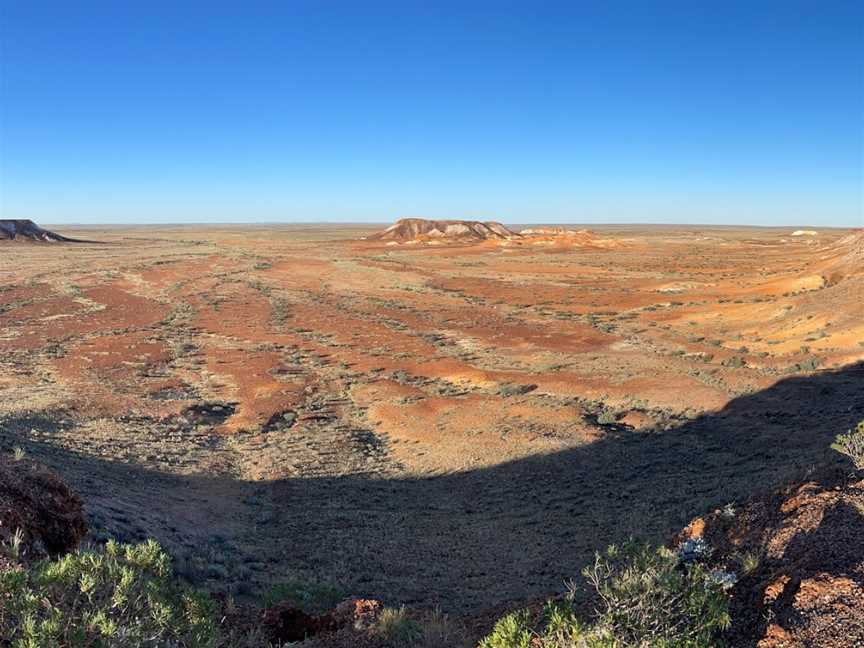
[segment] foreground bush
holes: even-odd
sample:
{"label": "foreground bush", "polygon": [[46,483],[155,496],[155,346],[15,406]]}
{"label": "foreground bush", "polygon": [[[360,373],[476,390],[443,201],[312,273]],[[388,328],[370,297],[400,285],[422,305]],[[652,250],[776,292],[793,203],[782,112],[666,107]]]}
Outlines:
{"label": "foreground bush", "polygon": [[547,605],[539,620],[525,611],[513,613],[501,619],[488,637],[481,642],[480,648],[709,648],[717,646],[716,633],[729,626],[728,599],[724,589],[728,586],[728,574],[714,574],[695,561],[685,561],[676,552],[663,548],[656,549],[635,543],[629,543],[621,547],[611,546],[605,554],[596,556],[594,563],[583,571],[586,580],[595,590],[599,604],[591,624],[581,624],[572,609],[571,599]]}
{"label": "foreground bush", "polygon": [[677,553],[662,547],[655,549],[648,546],[631,543],[620,549],[612,545],[603,556],[597,555],[594,564],[584,570],[583,574],[596,591],[601,601],[597,624],[598,634],[616,641],[612,645],[666,648],[692,648],[715,645],[715,633],[729,626],[728,599],[725,589],[729,583],[728,574],[709,572],[697,561],[683,562]]}
{"label": "foreground bush", "polygon": [[53,561],[46,560],[35,564],[28,570],[13,570],[0,574],[0,645],[15,648],[119,648],[123,647],[208,648],[217,645],[218,631],[215,621],[215,609],[207,597],[180,587],[172,581],[169,557],[154,540],[136,545],[120,545],[112,541],[107,544],[104,551],[78,551]]}

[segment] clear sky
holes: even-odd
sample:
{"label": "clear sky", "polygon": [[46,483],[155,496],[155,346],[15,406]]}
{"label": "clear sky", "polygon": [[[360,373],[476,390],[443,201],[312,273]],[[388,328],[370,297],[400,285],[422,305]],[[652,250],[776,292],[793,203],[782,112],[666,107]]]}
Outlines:
{"label": "clear sky", "polygon": [[41,223],[207,221],[389,221],[402,217],[498,219],[507,222],[660,222],[862,226],[862,130],[864,103],[864,4],[856,0],[638,1],[494,2],[301,0],[257,1],[0,0],[0,218],[31,218]]}

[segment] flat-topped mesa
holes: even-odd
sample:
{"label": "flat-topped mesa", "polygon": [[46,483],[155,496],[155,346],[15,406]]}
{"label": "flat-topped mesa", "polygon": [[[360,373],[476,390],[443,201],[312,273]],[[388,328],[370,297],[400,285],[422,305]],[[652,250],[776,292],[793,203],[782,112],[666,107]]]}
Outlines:
{"label": "flat-topped mesa", "polygon": [[458,241],[506,240],[520,236],[500,223],[492,221],[444,220],[429,220],[417,218],[399,219],[395,224],[382,231],[367,237],[372,240],[404,242],[425,240]]}
{"label": "flat-topped mesa", "polygon": [[16,240],[50,242],[81,242],[74,239],[68,238],[40,227],[30,220],[22,219],[12,220],[0,219],[0,240]]}

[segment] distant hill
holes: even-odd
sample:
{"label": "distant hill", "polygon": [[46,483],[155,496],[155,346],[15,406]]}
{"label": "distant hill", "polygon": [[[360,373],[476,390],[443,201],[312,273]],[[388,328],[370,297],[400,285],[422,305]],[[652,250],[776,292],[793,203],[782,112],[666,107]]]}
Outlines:
{"label": "distant hill", "polygon": [[85,242],[63,236],[42,228],[35,224],[33,221],[24,219],[18,220],[4,220],[0,219],[0,240],[18,240],[48,242]]}
{"label": "distant hill", "polygon": [[502,224],[494,221],[442,220],[430,220],[415,218],[399,219],[395,224],[382,231],[370,236],[368,240],[392,241],[401,242],[435,240],[443,241],[468,242],[491,240],[505,240],[513,238],[519,238],[519,234],[510,230]]}

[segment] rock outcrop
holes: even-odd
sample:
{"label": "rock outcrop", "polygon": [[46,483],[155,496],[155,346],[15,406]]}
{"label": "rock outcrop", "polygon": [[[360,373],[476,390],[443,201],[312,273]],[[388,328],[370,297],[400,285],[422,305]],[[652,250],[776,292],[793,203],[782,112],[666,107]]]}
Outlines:
{"label": "rock outcrop", "polygon": [[370,236],[368,240],[387,241],[394,241],[399,243],[432,241],[447,242],[477,242],[489,240],[506,240],[520,236],[498,222],[490,221],[485,222],[462,220],[430,220],[415,218],[400,219],[393,225],[382,231]]}
{"label": "rock outcrop", "polygon": [[380,601],[358,598],[348,598],[328,612],[317,615],[308,614],[289,602],[283,602],[265,610],[261,618],[261,626],[265,631],[269,640],[279,645],[286,642],[302,641],[309,637],[343,630],[341,637],[330,644],[341,645],[340,639],[349,638],[349,645],[356,646],[363,638],[363,633],[372,628],[384,609]]}
{"label": "rock outcrop", "polygon": [[599,239],[594,232],[584,229],[574,230],[563,227],[550,227],[535,227],[523,229],[519,232],[526,244],[538,246],[563,247],[614,247],[615,242],[607,240]]}
{"label": "rock outcrop", "polygon": [[368,237],[369,241],[384,242],[388,245],[440,245],[447,244],[470,245],[484,245],[488,247],[544,247],[556,250],[562,250],[582,247],[601,248],[617,247],[620,242],[610,239],[601,239],[592,231],[583,229],[575,230],[557,226],[553,227],[541,226],[526,228],[516,232],[495,221],[431,220],[411,218],[400,220],[386,229]]}
{"label": "rock outcrop", "polygon": [[732,626],[728,634],[730,647],[781,648],[795,646],[821,646],[827,648],[864,645],[864,551],[861,543],[864,536],[864,481],[849,479],[846,471],[827,470],[805,482],[788,486],[770,495],[754,499],[739,508],[724,509],[693,521],[683,534],[684,538],[702,538],[712,550],[711,560],[720,568],[736,570],[745,555],[753,562],[751,571],[743,574],[732,589]]}
{"label": "rock outcrop", "polygon": [[0,542],[10,548],[13,543],[12,537],[18,534],[20,541],[16,543],[17,559],[22,563],[45,557],[61,555],[76,549],[87,529],[81,499],[50,470],[26,458],[17,459],[4,452],[0,457]]}
{"label": "rock outcrop", "polygon": [[40,227],[30,220],[7,220],[0,220],[0,240],[16,240],[57,243],[60,242],[85,242],[66,237],[44,229]]}

